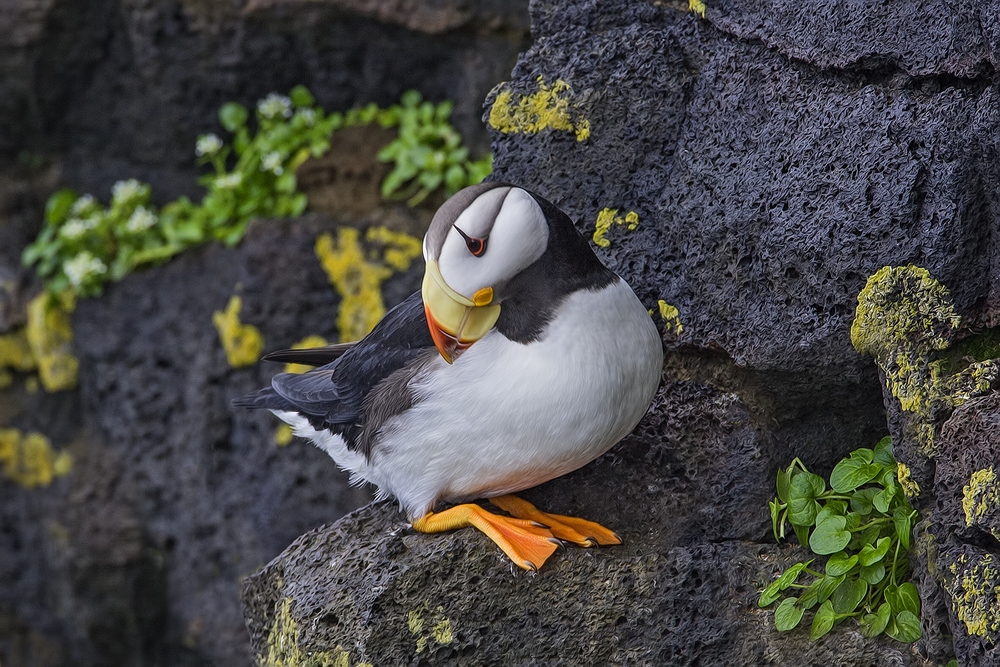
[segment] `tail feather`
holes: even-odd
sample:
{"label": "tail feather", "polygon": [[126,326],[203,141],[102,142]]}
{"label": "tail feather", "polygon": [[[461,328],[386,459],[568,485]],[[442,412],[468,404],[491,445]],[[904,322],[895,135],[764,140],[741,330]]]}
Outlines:
{"label": "tail feather", "polygon": [[233,400],[231,405],[238,407],[255,409],[288,410],[296,410],[295,406],[290,402],[278,394],[273,388],[269,386]]}

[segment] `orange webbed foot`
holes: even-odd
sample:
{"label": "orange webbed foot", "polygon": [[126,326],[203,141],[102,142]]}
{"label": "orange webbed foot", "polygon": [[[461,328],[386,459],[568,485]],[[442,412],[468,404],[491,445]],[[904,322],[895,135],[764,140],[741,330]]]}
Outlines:
{"label": "orange webbed foot", "polygon": [[595,522],[579,518],[542,512],[529,502],[512,495],[507,495],[489,499],[492,504],[520,519],[533,521],[547,527],[554,537],[582,547],[619,545],[623,540],[614,532]]}

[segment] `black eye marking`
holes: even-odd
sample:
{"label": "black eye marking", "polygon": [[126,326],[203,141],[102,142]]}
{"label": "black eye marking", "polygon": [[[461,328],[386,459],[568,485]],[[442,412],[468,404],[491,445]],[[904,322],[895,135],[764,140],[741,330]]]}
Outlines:
{"label": "black eye marking", "polygon": [[488,235],[483,238],[471,237],[466,234],[459,228],[457,226],[453,227],[458,231],[465,241],[468,249],[473,256],[478,257],[482,256],[485,252],[488,238]]}

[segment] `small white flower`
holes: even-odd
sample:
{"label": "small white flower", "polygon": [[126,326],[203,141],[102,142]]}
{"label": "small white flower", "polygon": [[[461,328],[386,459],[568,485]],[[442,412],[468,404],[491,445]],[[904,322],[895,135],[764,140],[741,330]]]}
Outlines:
{"label": "small white flower", "polygon": [[273,151],[263,156],[260,169],[263,171],[270,171],[279,176],[283,173],[283,168],[281,164],[282,160],[280,153]]}
{"label": "small white flower", "polygon": [[138,206],[130,217],[126,224],[126,230],[135,233],[147,230],[157,223],[157,216],[151,211],[142,206]]}
{"label": "small white flower", "polygon": [[242,183],[242,174],[239,172],[233,172],[233,173],[221,176],[215,179],[215,185],[217,188],[224,189],[236,188]]}
{"label": "small white flower", "polygon": [[215,134],[209,134],[198,137],[196,144],[196,155],[199,156],[213,155],[219,151],[222,147],[222,142]]}
{"label": "small white flower", "polygon": [[303,118],[307,126],[312,127],[316,120],[317,116],[316,111],[311,108],[305,108],[297,111],[297,115]]}
{"label": "small white flower", "polygon": [[89,194],[85,194],[77,199],[74,203],[71,209],[71,214],[75,216],[80,215],[90,208],[96,203],[94,197]]}
{"label": "small white flower", "polygon": [[275,93],[271,93],[264,99],[259,101],[257,108],[259,113],[266,118],[271,119],[280,116],[286,118],[290,117],[292,112],[292,104],[290,98]]}
{"label": "small white flower", "polygon": [[116,182],[112,188],[112,199],[114,203],[123,204],[131,201],[148,193],[148,186],[141,183],[135,179],[128,179],[130,180]]}
{"label": "small white flower", "polygon": [[74,287],[78,287],[90,277],[103,274],[107,271],[107,267],[104,262],[97,258],[90,252],[83,251],[71,259],[65,262],[63,266],[63,270],[70,282]]}
{"label": "small white flower", "polygon": [[95,218],[81,219],[77,218],[73,218],[66,221],[59,230],[59,234],[63,237],[69,240],[74,240],[80,238],[88,231],[96,227],[97,221]]}

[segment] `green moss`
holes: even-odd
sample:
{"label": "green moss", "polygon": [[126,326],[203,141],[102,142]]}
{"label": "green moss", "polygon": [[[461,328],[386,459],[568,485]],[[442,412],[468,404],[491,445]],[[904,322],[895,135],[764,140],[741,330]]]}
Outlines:
{"label": "green moss", "polygon": [[677,336],[681,335],[684,328],[680,320],[678,309],[663,300],[658,300],[658,306],[659,314],[664,323],[666,330]]}
{"label": "green moss", "polygon": [[371,228],[365,237],[371,250],[366,252],[357,229],[345,227],[338,230],[336,240],[329,234],[323,234],[316,240],[315,251],[328,277],[342,298],[338,320],[338,328],[341,342],[360,340],[375,326],[386,312],[380,286],[395,272],[407,270],[412,262],[421,252],[421,241],[411,236],[379,228]]}
{"label": "green moss", "polygon": [[32,355],[36,361],[39,379],[46,390],[52,392],[71,389],[77,386],[79,363],[72,353],[73,332],[71,325],[71,315],[75,307],[75,299],[69,292],[58,296],[42,293],[27,305],[28,320],[25,332]]}
{"label": "green moss", "polygon": [[560,79],[550,85],[546,84],[544,78],[540,76],[537,80],[539,88],[537,92],[526,95],[516,95],[504,83],[497,94],[489,115],[489,123],[492,128],[506,134],[511,133],[536,134],[546,129],[569,132],[573,133],[578,141],[583,141],[590,137],[590,124],[571,102],[571,89],[568,83]]}
{"label": "green moss", "polygon": [[[263,667],[350,667],[350,653],[338,645],[333,652],[306,652],[299,645],[300,634],[297,623],[291,615],[291,598],[286,597],[277,605],[275,620],[266,640],[267,653],[258,657],[258,663]],[[362,667],[363,663],[359,663],[356,667]]]}
{"label": "green moss", "polygon": [[600,247],[606,247],[610,246],[610,240],[605,237],[613,225],[625,226],[630,231],[637,229],[639,222],[638,214],[634,211],[630,211],[624,216],[617,215],[618,209],[603,208],[598,214],[595,226],[595,231],[593,235],[593,242]]}
{"label": "green moss", "polygon": [[955,576],[949,589],[956,615],[964,623],[969,634],[985,637],[994,644],[1000,637],[1000,580],[998,576],[999,570],[992,554],[987,553],[973,559],[959,558]]}
{"label": "green moss", "polygon": [[234,368],[250,366],[257,362],[264,347],[264,340],[259,330],[254,326],[240,322],[239,317],[242,307],[242,299],[234,294],[230,299],[225,311],[216,311],[213,315],[213,322],[225,351],[229,365]]}
{"label": "green moss", "polygon": [[951,373],[939,354],[948,348],[961,320],[954,308],[948,289],[932,278],[926,269],[910,265],[899,267],[884,267],[871,277],[859,295],[856,316],[851,329],[852,343],[859,352],[873,356],[884,374],[886,387],[899,402],[902,410],[912,415],[907,435],[915,440],[919,452],[927,457],[935,455],[935,411],[957,407],[975,395],[987,392],[1000,375],[1000,368],[995,361],[976,361],[957,373]]}
{"label": "green moss", "polygon": [[72,456],[66,451],[55,452],[46,436],[35,432],[24,434],[16,429],[0,429],[0,465],[6,478],[28,489],[48,486],[55,478],[65,476],[72,470],[73,462]]}
{"label": "green moss", "polygon": [[[989,468],[978,470],[971,475],[969,484],[963,487],[963,499],[962,503],[965,515],[967,526],[971,526],[979,521],[989,513],[996,510],[1000,504],[1000,489],[994,469],[991,465]],[[1000,535],[995,535],[996,539],[1000,539]]]}

